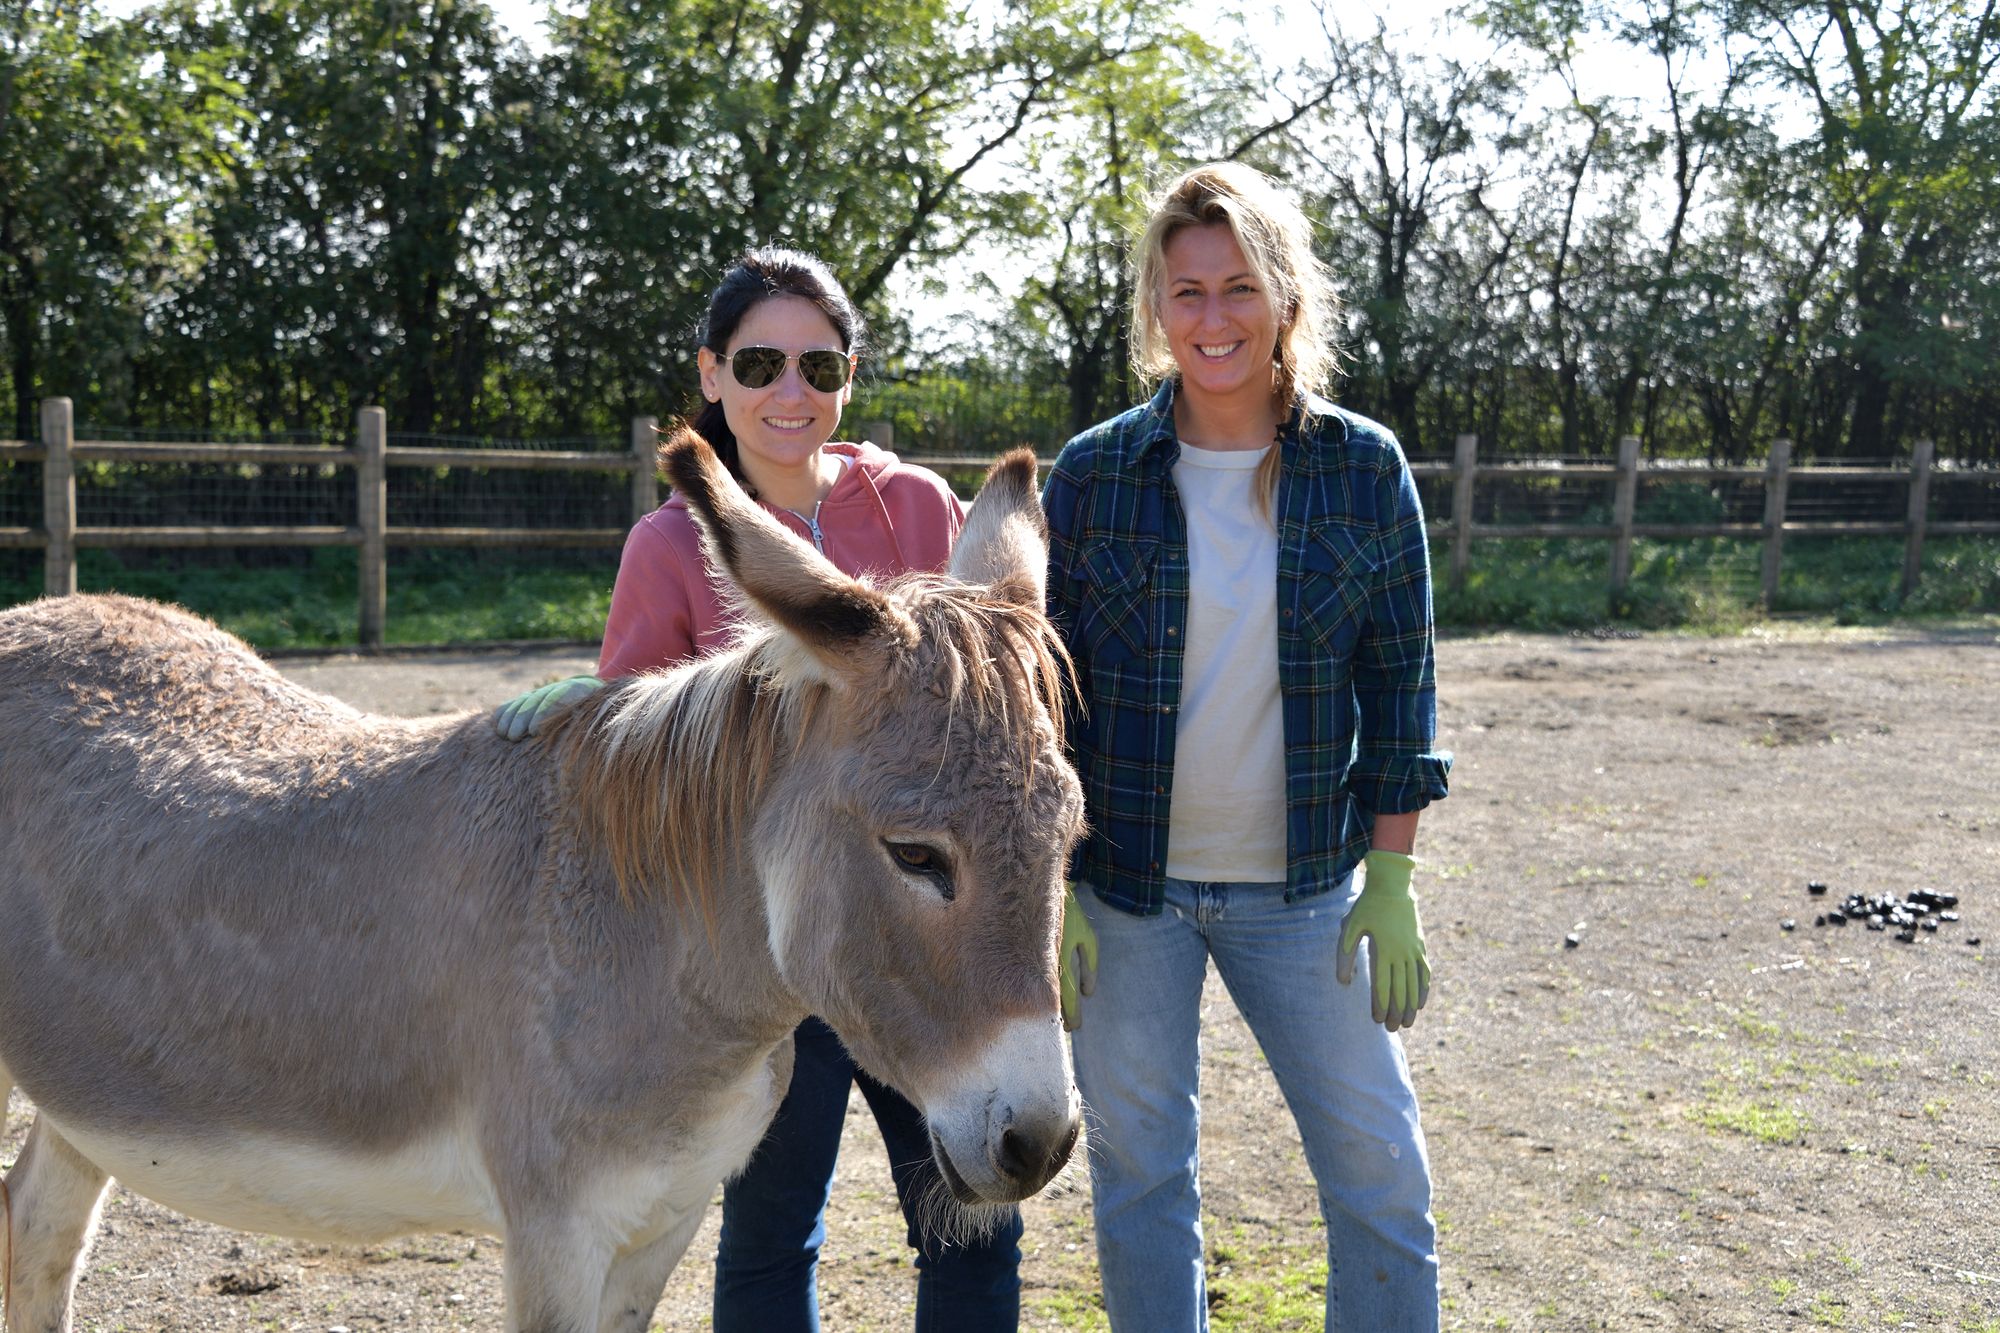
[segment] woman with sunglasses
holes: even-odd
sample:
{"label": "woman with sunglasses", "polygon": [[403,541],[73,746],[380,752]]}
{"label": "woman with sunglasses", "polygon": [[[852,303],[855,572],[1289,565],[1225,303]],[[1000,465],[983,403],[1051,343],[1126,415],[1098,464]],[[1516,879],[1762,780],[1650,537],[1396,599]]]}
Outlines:
{"label": "woman with sunglasses", "polygon": [[[692,423],[747,491],[780,521],[847,573],[884,576],[945,568],[964,510],[942,479],[870,444],[833,442],[864,336],[861,316],[825,265],[810,256],[779,248],[746,254],[723,275],[697,336],[700,384],[706,403]],[[858,1084],[882,1132],[918,1269],[916,1327],[920,1330],[1014,1330],[1019,1316],[1019,1215],[987,1240],[946,1246],[921,1228],[917,1210],[936,1178],[922,1115],[906,1098],[860,1071],[827,1025],[811,1017],[796,1030],[793,1080],[772,1124],[743,1173],[726,1184],[712,1308],[716,1333],[800,1333],[819,1329],[815,1270],[850,1088]],[[552,710],[606,679],[676,664],[728,641],[734,629],[688,508],[678,493],[631,530],[616,579],[596,677],[578,677],[543,687],[504,706],[495,726],[518,740]]]}

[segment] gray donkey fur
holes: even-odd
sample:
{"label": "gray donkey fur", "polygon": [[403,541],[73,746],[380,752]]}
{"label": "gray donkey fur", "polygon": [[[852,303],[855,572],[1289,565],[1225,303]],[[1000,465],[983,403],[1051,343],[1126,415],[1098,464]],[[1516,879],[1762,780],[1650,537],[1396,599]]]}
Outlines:
{"label": "gray donkey fur", "polygon": [[242,1229],[347,1242],[454,1228],[504,1236],[508,1328],[516,1333],[641,1333],[716,1184],[745,1163],[789,1081],[792,1028],[810,1011],[827,1017],[863,1065],[910,1096],[928,1117],[941,1181],[973,1220],[1039,1190],[1066,1161],[1081,1120],[1057,1013],[1056,960],[1062,870],[1082,809],[1051,707],[1065,663],[1041,616],[1042,536],[1031,457],[1003,461],[974,508],[953,571],[874,587],[846,577],[748,503],[703,444],[682,440],[665,457],[720,562],[742,588],[748,629],[738,646],[680,669],[623,680],[572,707],[530,743],[506,743],[483,715],[416,721],[370,717],[290,684],[227,634],[178,610],[118,596],[47,599],[0,616],[0,1080],[33,1098],[37,1118],[9,1183],[10,1333],[60,1333],[107,1178],[190,1214]]}

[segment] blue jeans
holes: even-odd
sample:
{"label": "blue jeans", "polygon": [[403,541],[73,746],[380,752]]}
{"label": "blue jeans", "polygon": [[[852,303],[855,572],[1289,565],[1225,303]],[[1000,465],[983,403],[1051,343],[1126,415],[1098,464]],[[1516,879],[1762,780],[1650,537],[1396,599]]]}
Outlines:
{"label": "blue jeans", "polygon": [[791,1083],[776,1117],[743,1173],[726,1184],[714,1285],[713,1326],[716,1333],[817,1333],[819,1326],[816,1282],[818,1253],[825,1236],[824,1217],[852,1083],[858,1082],[883,1135],[918,1272],[915,1326],[919,1333],[1011,1331],[1018,1327],[1021,1218],[1017,1212],[990,1241],[948,1247],[920,1229],[915,1208],[937,1175],[921,1113],[901,1095],[860,1071],[830,1028],[811,1017],[794,1032],[795,1062]]}
{"label": "blue jeans", "polygon": [[1198,1174],[1200,996],[1210,958],[1262,1048],[1301,1133],[1327,1231],[1326,1329],[1379,1333],[1432,1333],[1439,1322],[1438,1274],[1427,1151],[1402,1044],[1372,1020],[1365,949],[1351,986],[1335,981],[1339,927],[1359,887],[1354,883],[1288,905],[1282,883],[1192,883],[1168,878],[1163,914],[1144,918],[1104,904],[1093,891],[1078,895],[1101,946],[1097,981],[1074,1037],[1076,1076],[1090,1116],[1093,1208],[1105,1305],[1117,1333],[1191,1333],[1208,1328]]}

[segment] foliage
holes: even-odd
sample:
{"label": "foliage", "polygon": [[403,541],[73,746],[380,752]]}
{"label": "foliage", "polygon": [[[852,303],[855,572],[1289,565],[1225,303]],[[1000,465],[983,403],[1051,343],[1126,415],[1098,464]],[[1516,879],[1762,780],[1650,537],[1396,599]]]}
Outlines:
{"label": "foliage", "polygon": [[[694,324],[719,269],[750,244],[793,243],[829,257],[874,318],[876,379],[902,442],[1064,436],[1142,396],[1127,367],[1130,241],[1151,184],[1191,159],[1238,157],[1283,175],[1322,225],[1323,252],[1348,299],[1346,403],[1390,423],[1417,452],[1476,431],[1484,453],[1608,456],[1629,432],[1655,456],[1753,457],[1783,435],[1800,456],[1896,457],[1922,437],[1966,462],[2000,458],[2000,101],[1995,92],[2000,9],[1939,0],[1479,0],[1430,30],[1356,27],[1331,3],[1276,44],[1247,5],[1228,40],[1229,16],[1173,0],[1007,0],[1004,4],[703,0],[656,6],[597,0],[551,9],[545,49],[508,39],[477,0],[169,0],[116,20],[95,5],[23,0],[0,12],[0,363],[17,436],[33,435],[36,399],[66,393],[84,419],[202,431],[345,431],[361,403],[385,404],[398,431],[574,436],[687,406]],[[901,292],[954,303],[958,323],[920,346]],[[967,393],[995,418],[970,422]],[[1064,420],[1043,428],[1053,392]]]}
{"label": "foliage", "polygon": [[1067,394],[1066,438],[1140,400],[1151,391],[1130,368],[1131,247],[1143,222],[1149,190],[1177,169],[1220,153],[1219,145],[1242,134],[1239,99],[1214,96],[1219,82],[1248,83],[1245,65],[1169,19],[1169,6],[1154,2],[1131,16],[1148,39],[1125,61],[1100,65],[1067,86],[1056,118],[1029,144],[1024,166],[1043,189],[1022,194],[1012,228],[1020,251],[1047,255],[1029,271],[1013,300],[1000,306],[986,331],[1001,361],[1012,365],[1017,379],[1033,384],[1059,380]]}
{"label": "foliage", "polygon": [[133,367],[147,339],[147,308],[200,264],[202,195],[189,182],[218,159],[213,144],[237,114],[227,100],[236,90],[211,52],[170,49],[156,56],[150,19],[107,22],[93,4],[12,4],[0,9],[0,346],[15,438],[35,437],[37,399],[47,394],[129,396]]}
{"label": "foliage", "polygon": [[958,366],[911,370],[900,376],[885,375],[861,381],[848,413],[849,433],[859,434],[863,422],[890,422],[896,447],[906,453],[918,450],[928,454],[967,455],[990,458],[1007,449],[1024,444],[1051,455],[1069,435],[1066,397],[1054,383],[1024,383],[984,362]]}

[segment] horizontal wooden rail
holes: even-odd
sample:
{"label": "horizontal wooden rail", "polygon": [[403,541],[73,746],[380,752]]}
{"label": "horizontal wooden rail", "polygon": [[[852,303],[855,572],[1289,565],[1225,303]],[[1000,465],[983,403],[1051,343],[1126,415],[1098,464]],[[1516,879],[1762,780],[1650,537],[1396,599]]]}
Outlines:
{"label": "horizontal wooden rail", "polygon": [[161,464],[174,463],[273,466],[297,465],[318,466],[352,466],[359,456],[352,447],[299,445],[76,441],[69,451],[74,460]]}
{"label": "horizontal wooden rail", "polygon": [[359,546],[362,540],[358,528],[339,526],[198,525],[141,527],[133,526],[76,527],[71,538],[77,546],[115,547],[128,548],[154,546],[180,548],[247,546]]}
{"label": "horizontal wooden rail", "polygon": [[[0,463],[41,463],[42,526],[0,526],[0,548],[43,550],[49,593],[75,589],[75,551],[82,547],[355,547],[361,566],[360,632],[363,646],[380,646],[386,609],[386,548],[614,548],[626,541],[628,526],[546,528],[389,524],[390,476],[407,469],[494,469],[615,473],[629,477],[632,522],[658,506],[657,418],[634,418],[626,449],[616,452],[390,445],[382,408],[359,409],[353,444],[77,440],[67,398],[42,402],[41,441],[0,441]],[[1451,459],[1412,459],[1409,470],[1419,479],[1450,481],[1449,509],[1435,514],[1429,533],[1449,548],[1450,578],[1463,586],[1473,540],[1576,539],[1610,543],[1611,596],[1616,605],[1631,577],[1633,539],[1754,538],[1763,544],[1762,581],[1767,605],[1774,596],[1786,538],[1904,536],[1904,594],[1915,588],[1925,537],[2000,535],[2000,520],[1929,521],[1927,504],[1933,488],[1954,483],[2000,485],[2000,467],[1939,464],[1929,441],[1919,441],[1909,466],[1792,465],[1789,441],[1775,441],[1764,465],[1642,459],[1637,438],[1619,440],[1615,462],[1545,458],[1479,459],[1477,436],[1460,435]],[[77,520],[75,465],[79,462],[339,468],[355,470],[356,510],[353,525],[288,526],[265,525],[83,526]],[[1579,482],[1607,487],[1612,522],[1480,522],[1474,498],[1478,482]],[[1719,482],[1751,482],[1763,489],[1762,520],[1660,524],[1639,519],[1641,483]],[[1806,522],[1787,514],[1792,487],[1859,482],[1901,484],[1900,519]],[[905,461],[936,468],[985,468],[995,460],[987,455],[911,453]],[[872,423],[865,434],[887,448],[893,444],[886,423]]]}
{"label": "horizontal wooden rail", "polygon": [[[928,455],[898,454],[900,461],[930,468],[987,468],[997,461],[999,455],[980,455],[934,454]],[[1038,456],[1038,469],[1044,471],[1053,466],[1054,458],[1046,455]]]}
{"label": "horizontal wooden rail", "polygon": [[652,458],[636,458],[628,453],[447,448],[418,448],[391,446],[384,449],[384,462],[387,467],[463,468],[632,472],[635,468],[655,466]]}
{"label": "horizontal wooden rail", "polygon": [[511,547],[557,548],[570,547],[621,547],[629,534],[628,528],[503,528],[429,527],[392,527],[384,529],[384,539],[391,546]]}

